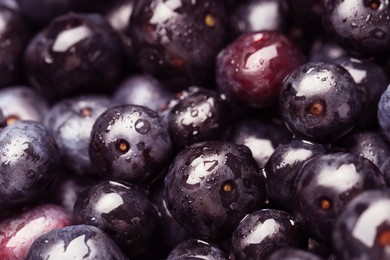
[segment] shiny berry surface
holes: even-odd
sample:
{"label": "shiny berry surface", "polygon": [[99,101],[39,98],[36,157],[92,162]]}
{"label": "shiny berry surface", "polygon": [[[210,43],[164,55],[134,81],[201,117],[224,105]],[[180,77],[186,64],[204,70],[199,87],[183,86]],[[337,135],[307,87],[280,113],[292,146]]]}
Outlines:
{"label": "shiny berry surface", "polygon": [[230,20],[232,26],[237,32],[238,36],[240,34],[251,32],[268,30],[273,31],[282,31],[286,25],[286,18],[283,14],[280,5],[281,2],[277,0],[251,0],[247,1],[241,1],[237,7],[234,11],[232,16]]}
{"label": "shiny berry surface", "polygon": [[25,259],[28,260],[61,259],[104,260],[111,259],[123,260],[128,259],[109,236],[100,229],[96,227],[88,225],[75,225],[71,226],[55,229],[39,237],[34,241],[26,255]]}
{"label": "shiny berry surface", "polygon": [[16,207],[21,204],[31,202],[43,197],[49,189],[52,182],[56,177],[53,172],[56,166],[58,166],[59,155],[55,141],[48,131],[42,124],[32,121],[18,121],[11,125],[4,128],[0,133],[0,163],[2,166],[0,173],[0,208]]}
{"label": "shiny berry surface", "polygon": [[336,218],[340,213],[348,202],[363,191],[373,189],[380,189],[385,187],[385,181],[383,176],[379,169],[370,161],[366,158],[348,153],[343,153],[339,152],[322,155],[315,157],[304,164],[296,178],[293,195],[293,214],[302,225],[309,236],[326,245],[331,245],[331,232]]}
{"label": "shiny berry surface", "polygon": [[111,179],[140,184],[147,184],[156,178],[168,164],[171,157],[172,149],[172,143],[166,127],[156,112],[146,107],[134,105],[123,105],[110,108],[97,118],[92,128],[89,152],[91,162],[102,177]]}
{"label": "shiny berry surface", "polygon": [[331,0],[326,1],[324,13],[324,26],[337,41],[349,52],[355,55],[362,56],[378,55],[378,53],[382,53],[388,51],[390,46],[390,6],[388,1],[378,0],[364,0],[359,1],[353,0]]}
{"label": "shiny berry surface", "polygon": [[73,215],[76,223],[92,225],[100,228],[110,236],[122,249],[127,255],[135,255],[139,247],[145,247],[157,233],[158,217],[158,212],[155,207],[149,200],[144,191],[134,186],[129,186],[113,181],[105,181],[91,187],[86,191],[79,195],[74,207]]}
{"label": "shiny berry surface", "polygon": [[290,247],[305,248],[307,243],[307,239],[301,230],[295,218],[290,214],[281,210],[267,209],[256,211],[246,216],[240,223],[235,230],[232,236],[232,244],[231,248],[236,260],[253,259],[265,259],[278,249],[285,247]]}
{"label": "shiny berry surface", "polygon": [[217,58],[217,67],[216,78],[219,91],[227,96],[227,98],[239,104],[254,107],[264,107],[276,104],[278,100],[283,78],[305,62],[304,56],[291,40],[280,32],[272,31],[249,32],[239,37],[221,51]]}
{"label": "shiny berry surface", "polygon": [[0,221],[0,258],[3,259],[15,260],[24,258],[29,248],[35,239],[44,234],[56,228],[61,228],[73,224],[72,215],[63,208],[53,204],[43,204],[34,207],[25,209],[14,214]]}
{"label": "shiny berry surface", "polygon": [[301,66],[295,70],[285,79],[280,95],[280,109],[282,118],[286,125],[295,136],[304,139],[321,143],[331,143],[345,134],[353,128],[356,123],[361,111],[361,97],[357,86],[349,72],[344,68],[333,63],[315,62],[310,62]]}
{"label": "shiny berry surface", "polygon": [[166,260],[189,259],[198,259],[221,260],[225,260],[229,259],[226,252],[225,252],[217,246],[202,240],[191,238],[193,239],[188,239],[179,244],[174,248],[171,251]]}
{"label": "shiny berry surface", "polygon": [[174,218],[185,227],[190,234],[205,239],[220,239],[230,234],[241,219],[247,214],[264,206],[266,198],[265,180],[251,154],[250,150],[246,146],[233,144],[229,142],[215,141],[198,143],[183,149],[176,157],[165,178],[165,196],[168,208]]}
{"label": "shiny berry surface", "polygon": [[212,140],[219,140],[227,136],[230,121],[226,114],[230,112],[230,108],[224,97],[220,95],[215,91],[197,87],[190,87],[188,91],[179,98],[176,105],[173,106],[168,116],[168,130],[175,146],[179,149],[197,142]]}
{"label": "shiny berry surface", "polygon": [[333,244],[337,258],[342,260],[347,259],[388,259],[390,255],[389,251],[390,243],[390,190],[385,188],[384,190],[366,191],[358,195],[349,203],[337,219],[333,231]]}
{"label": "shiny berry surface", "polygon": [[24,63],[29,82],[32,86],[38,90],[47,98],[51,100],[89,92],[99,92],[108,91],[113,84],[117,83],[121,74],[122,56],[122,44],[117,34],[103,17],[98,14],[89,14],[69,13],[50,21],[50,23],[35,35],[26,48],[24,59]]}

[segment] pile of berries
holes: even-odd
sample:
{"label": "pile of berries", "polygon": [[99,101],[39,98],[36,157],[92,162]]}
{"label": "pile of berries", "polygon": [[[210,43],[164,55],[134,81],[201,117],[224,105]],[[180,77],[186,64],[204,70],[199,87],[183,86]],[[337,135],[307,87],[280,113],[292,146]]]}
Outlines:
{"label": "pile of berries", "polygon": [[59,0],[0,0],[0,259],[14,260],[65,259],[209,259],[213,260],[288,259],[390,259],[390,79],[390,2],[382,0]]}

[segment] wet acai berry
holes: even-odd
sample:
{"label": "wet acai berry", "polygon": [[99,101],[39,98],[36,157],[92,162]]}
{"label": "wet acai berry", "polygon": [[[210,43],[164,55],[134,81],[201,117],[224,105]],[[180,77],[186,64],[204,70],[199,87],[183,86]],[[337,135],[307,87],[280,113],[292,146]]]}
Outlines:
{"label": "wet acai berry", "polygon": [[236,260],[246,260],[265,259],[278,249],[291,247],[304,248],[307,246],[307,238],[305,234],[301,229],[295,218],[289,213],[280,210],[270,209],[262,209],[247,215],[240,223],[235,230],[232,236],[231,248]]}
{"label": "wet acai berry", "polygon": [[203,239],[218,240],[230,234],[242,218],[248,213],[265,206],[266,198],[265,179],[260,170],[249,149],[243,145],[236,145],[230,142],[216,141],[211,141],[194,144],[183,149],[175,158],[165,178],[165,196],[168,209],[174,218],[186,228],[190,235]]}
{"label": "wet acai berry", "polygon": [[135,256],[140,247],[147,247],[151,240],[157,234],[158,220],[158,211],[148,198],[146,192],[134,186],[125,185],[118,182],[110,181],[104,181],[91,187],[87,190],[79,195],[74,207],[73,215],[75,223],[92,225],[100,228],[110,236],[122,249],[129,256]]}
{"label": "wet acai berry", "polygon": [[337,152],[317,156],[305,163],[302,167],[296,178],[293,194],[293,203],[292,212],[310,237],[330,247],[331,243],[332,230],[335,220],[348,202],[362,192],[366,190],[381,189],[386,187],[384,177],[378,168],[370,161],[362,156],[358,156],[348,153]]}
{"label": "wet acai berry", "polygon": [[261,31],[248,33],[241,36],[236,39],[219,53],[217,59],[217,65],[216,78],[219,91],[227,96],[228,99],[236,103],[250,107],[255,107],[259,108],[277,104],[283,79],[296,68],[304,63],[305,59],[301,52],[288,37],[281,33],[276,31]]}
{"label": "wet acai berry", "polygon": [[57,99],[79,94],[108,92],[117,82],[120,78],[122,68],[123,56],[122,44],[117,34],[103,17],[98,14],[89,14],[69,13],[50,21],[50,23],[34,36],[27,46],[24,59],[24,63],[30,84],[39,91],[47,98],[53,101]]}
{"label": "wet acai berry", "polygon": [[71,226],[55,229],[39,237],[34,241],[26,255],[25,260],[47,260],[62,259],[103,260],[111,259],[122,260],[128,259],[110,237],[100,229],[94,226],[86,225],[75,225]]}
{"label": "wet acai berry", "polygon": [[324,26],[329,32],[349,53],[360,56],[369,56],[376,55],[388,51],[390,47],[390,6],[388,1],[378,0],[364,0],[359,1],[353,0],[330,0],[325,2],[324,15]]}
{"label": "wet acai berry", "polygon": [[169,164],[173,148],[171,140],[166,127],[156,112],[146,107],[135,105],[122,105],[107,109],[104,113],[97,118],[92,129],[91,136],[91,141],[89,149],[90,160],[100,175],[105,178],[140,184],[147,184],[156,179],[164,169]]}
{"label": "wet acai berry", "polygon": [[0,176],[0,209],[13,208],[21,204],[35,201],[45,195],[53,182],[56,178],[54,170],[58,166],[60,155],[54,138],[42,124],[32,121],[18,121],[11,125],[4,128],[0,133],[0,163],[1,167]]}
{"label": "wet acai berry", "polygon": [[190,87],[186,93],[182,93],[175,104],[170,111],[168,117],[168,130],[169,132],[175,147],[179,149],[197,142],[212,140],[222,140],[227,136],[229,128],[229,124],[232,120],[226,115],[230,113],[230,108],[224,97],[215,91],[197,87]]}
{"label": "wet acai berry", "polygon": [[351,202],[347,204],[345,208],[337,219],[333,231],[333,245],[337,259],[343,260],[356,259],[390,259],[390,254],[389,250],[390,246],[390,189],[372,190],[363,192],[354,198]]}
{"label": "wet acai berry", "polygon": [[280,108],[282,118],[289,130],[297,137],[320,143],[330,143],[344,135],[353,128],[357,121],[360,114],[362,101],[358,88],[351,75],[346,69],[339,65],[333,63],[315,62],[310,62],[301,66],[292,72],[284,81],[282,89],[280,93]]}

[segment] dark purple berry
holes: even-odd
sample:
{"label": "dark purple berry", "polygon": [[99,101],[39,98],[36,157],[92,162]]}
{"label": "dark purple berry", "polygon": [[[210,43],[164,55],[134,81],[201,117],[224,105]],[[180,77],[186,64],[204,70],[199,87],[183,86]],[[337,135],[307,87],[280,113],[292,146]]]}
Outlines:
{"label": "dark purple berry", "polygon": [[110,108],[97,118],[92,129],[89,151],[91,162],[99,173],[105,178],[140,184],[147,184],[156,179],[170,162],[173,146],[168,131],[157,113],[157,112],[145,107],[136,105],[123,105]]}
{"label": "dark purple berry", "polygon": [[194,144],[183,149],[175,158],[165,179],[165,196],[168,208],[174,218],[185,227],[190,234],[202,239],[222,239],[228,237],[241,219],[247,214],[264,206],[266,201],[265,179],[257,165],[250,151],[246,146],[220,141],[212,141]]}
{"label": "dark purple berry", "polygon": [[330,143],[344,135],[352,129],[356,123],[360,114],[361,108],[361,97],[357,86],[349,72],[344,68],[338,65],[332,63],[314,62],[310,62],[301,66],[295,70],[285,79],[280,95],[280,108],[282,118],[288,128],[296,137],[320,143]]}

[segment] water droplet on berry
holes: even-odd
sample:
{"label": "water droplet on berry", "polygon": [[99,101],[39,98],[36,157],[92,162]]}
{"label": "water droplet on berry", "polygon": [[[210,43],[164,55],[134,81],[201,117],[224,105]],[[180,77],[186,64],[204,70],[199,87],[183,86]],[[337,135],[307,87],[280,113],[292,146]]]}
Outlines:
{"label": "water droplet on berry", "polygon": [[138,133],[143,134],[144,134],[148,133],[151,128],[151,125],[149,121],[142,119],[138,119],[135,123],[135,129]]}

